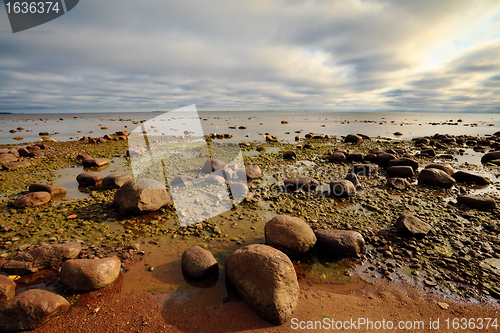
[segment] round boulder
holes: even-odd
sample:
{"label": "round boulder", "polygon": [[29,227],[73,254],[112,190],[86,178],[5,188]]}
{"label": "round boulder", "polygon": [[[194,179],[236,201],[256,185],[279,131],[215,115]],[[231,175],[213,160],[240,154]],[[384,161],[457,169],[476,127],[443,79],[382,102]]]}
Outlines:
{"label": "round boulder", "polygon": [[80,291],[84,292],[98,290],[106,287],[114,283],[120,274],[121,264],[120,260],[114,256],[109,258],[99,259],[72,259],[65,261],[61,268],[60,276],[61,278],[61,283],[67,288],[76,291]]}
{"label": "round boulder", "polygon": [[455,180],[444,171],[439,169],[428,168],[421,170],[421,171],[418,177],[418,184],[424,184],[446,188],[451,188],[455,184]]}
{"label": "round boulder", "polygon": [[219,269],[218,264],[216,260],[210,251],[204,249],[199,246],[193,246],[183,252],[182,257],[181,263],[183,275],[188,279],[205,279],[217,274]]}
{"label": "round boulder", "polygon": [[43,205],[47,203],[51,200],[51,196],[50,193],[46,192],[32,192],[27,194],[26,194],[18,198],[14,201],[14,206],[17,207],[35,207]]}
{"label": "round boulder", "polygon": [[451,176],[455,173],[451,165],[446,163],[433,163],[435,164],[430,164],[425,167],[425,169],[433,168],[434,169],[439,169],[445,172],[449,175]]}
{"label": "round boulder", "polygon": [[98,172],[83,172],[77,176],[77,181],[80,187],[95,186],[101,184],[102,180],[104,179],[104,175]]}
{"label": "round boulder", "polygon": [[299,218],[286,215],[278,215],[267,222],[265,226],[265,233],[266,243],[290,256],[298,255],[306,252],[314,246],[316,242],[316,237],[308,224],[303,220]]}
{"label": "round boulder", "polygon": [[128,181],[133,179],[133,177],[131,174],[123,173],[116,173],[107,176],[103,178],[102,183],[103,188],[110,189],[114,189],[119,188]]}
{"label": "round boulder", "polygon": [[297,304],[299,295],[299,286],[295,270],[293,265],[289,258],[282,252],[270,246],[258,244],[245,246],[233,252],[226,260],[225,264],[226,280],[238,293],[247,305],[259,315],[263,319],[275,325],[281,325],[290,319]]}

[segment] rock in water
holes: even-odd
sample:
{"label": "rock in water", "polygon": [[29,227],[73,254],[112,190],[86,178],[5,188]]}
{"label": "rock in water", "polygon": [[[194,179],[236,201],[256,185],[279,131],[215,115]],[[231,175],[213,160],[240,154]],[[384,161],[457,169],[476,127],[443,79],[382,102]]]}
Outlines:
{"label": "rock in water", "polygon": [[38,183],[34,183],[29,186],[29,192],[48,192],[52,196],[64,194],[66,193],[66,189],[64,187],[52,185],[42,184]]}
{"label": "rock in water", "polygon": [[0,276],[0,305],[6,301],[14,297],[15,295],[15,290],[16,284],[9,278],[5,276],[1,275]]}
{"label": "rock in water", "polygon": [[275,325],[281,325],[290,319],[297,304],[299,293],[299,287],[294,266],[288,257],[282,252],[267,245],[253,244],[254,245],[245,246],[233,252],[227,259],[225,263],[226,280],[239,294],[248,306],[253,310],[262,318],[270,322]]}
{"label": "rock in water", "polygon": [[366,248],[364,238],[359,232],[348,230],[341,230],[329,229],[327,230],[319,230],[315,232],[317,240],[317,246],[320,251],[335,256],[358,256],[363,253],[364,253]]}
{"label": "rock in water", "polygon": [[165,185],[152,179],[142,178],[138,178],[140,179],[127,181],[115,194],[113,203],[122,215],[137,214],[143,214],[148,212],[157,210],[162,207],[171,204],[172,200],[170,195],[167,191]]}
{"label": "rock in water", "polygon": [[455,184],[455,180],[444,171],[439,169],[428,168],[421,171],[418,177],[418,183],[447,188],[451,188]]}
{"label": "rock in water", "polygon": [[102,183],[103,188],[110,189],[114,189],[119,188],[128,181],[133,179],[133,177],[131,174],[123,173],[116,173],[107,176],[103,178]]}
{"label": "rock in water", "polygon": [[397,229],[398,233],[420,237],[425,236],[432,228],[430,225],[422,221],[418,218],[408,213],[404,213],[400,215],[397,221]]}
{"label": "rock in water", "polygon": [[98,172],[83,172],[77,176],[77,181],[79,185],[83,187],[88,186],[93,186],[101,184],[102,181],[104,177],[104,175]]}
{"label": "rock in water", "polygon": [[46,192],[33,192],[24,195],[18,198],[14,201],[14,206],[17,207],[35,207],[43,205],[47,203],[51,200],[51,196],[50,193]]}
{"label": "rock in water", "polygon": [[485,185],[490,184],[490,179],[487,177],[479,175],[464,171],[458,171],[452,175],[456,182],[463,183],[474,183],[480,185]]}
{"label": "rock in water", "polygon": [[290,256],[298,255],[306,252],[314,246],[316,242],[316,237],[308,224],[303,220],[299,218],[286,215],[278,215],[267,222],[265,226],[265,233],[266,243]]}
{"label": "rock in water", "polygon": [[48,291],[36,289],[31,289],[16,296],[3,304],[0,308],[0,332],[12,332],[29,330],[33,330],[41,326],[54,317],[61,315],[70,308],[69,302],[63,297]]}
{"label": "rock in water", "polygon": [[77,242],[71,242],[67,243],[54,245],[44,245],[36,248],[25,253],[21,253],[15,256],[13,259],[2,266],[2,270],[10,274],[24,275],[25,274],[34,273],[42,269],[55,269],[59,268],[64,260],[77,258],[81,251],[81,243]]}
{"label": "rock in water", "polygon": [[496,207],[496,203],[494,199],[492,198],[476,196],[464,195],[462,196],[457,197],[457,202],[461,204],[465,205],[471,208],[474,208],[482,210],[488,210],[495,209]]}
{"label": "rock in water", "polygon": [[100,167],[109,164],[109,160],[105,158],[87,158],[82,161],[84,167],[88,167],[91,168],[96,167]]}
{"label": "rock in water", "polygon": [[219,268],[216,260],[210,251],[204,249],[199,246],[193,246],[183,252],[182,257],[182,271],[184,276],[189,279],[201,279],[208,278],[218,273]]}
{"label": "rock in water", "polygon": [[76,291],[84,291],[82,292],[97,290],[107,287],[116,281],[120,273],[121,263],[119,259],[115,257],[109,257],[111,258],[97,259],[71,259],[66,261],[63,265],[60,272],[61,282],[66,288]]}

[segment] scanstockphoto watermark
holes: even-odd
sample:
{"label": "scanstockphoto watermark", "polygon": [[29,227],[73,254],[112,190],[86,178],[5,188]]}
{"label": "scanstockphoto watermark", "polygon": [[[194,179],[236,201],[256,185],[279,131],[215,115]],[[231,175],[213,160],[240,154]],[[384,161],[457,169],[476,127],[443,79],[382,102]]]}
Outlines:
{"label": "scanstockphoto watermark", "polygon": [[408,321],[400,321],[396,322],[384,319],[380,320],[371,320],[368,318],[351,318],[348,320],[337,320],[333,318],[326,317],[322,320],[310,321],[299,320],[298,318],[292,318],[291,323],[291,328],[294,330],[342,330],[340,331],[350,330],[354,331],[361,330],[371,330],[375,331],[379,330],[383,331],[388,330],[408,330],[415,331],[429,329],[439,329],[439,319],[435,321],[430,320],[426,328],[426,322],[420,320]]}
{"label": "scanstockphoto watermark", "polygon": [[65,14],[74,8],[78,4],[79,0],[65,0],[45,1],[35,0],[23,1],[3,0],[13,33],[19,32],[25,30],[35,27],[53,20]]}

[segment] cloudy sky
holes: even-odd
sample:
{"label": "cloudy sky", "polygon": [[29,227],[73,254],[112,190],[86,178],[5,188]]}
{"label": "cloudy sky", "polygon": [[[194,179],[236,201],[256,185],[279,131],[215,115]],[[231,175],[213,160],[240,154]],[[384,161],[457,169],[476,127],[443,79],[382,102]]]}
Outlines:
{"label": "cloudy sky", "polygon": [[80,109],[104,109],[131,110],[135,109],[168,110],[192,104],[203,110],[378,110],[500,112],[500,1],[449,0],[389,1],[328,0],[308,1],[254,0],[250,1],[188,0],[177,1],[153,0],[82,0],[73,10],[53,21],[22,32],[12,33],[5,8],[0,8],[0,111],[32,109],[61,111]]}

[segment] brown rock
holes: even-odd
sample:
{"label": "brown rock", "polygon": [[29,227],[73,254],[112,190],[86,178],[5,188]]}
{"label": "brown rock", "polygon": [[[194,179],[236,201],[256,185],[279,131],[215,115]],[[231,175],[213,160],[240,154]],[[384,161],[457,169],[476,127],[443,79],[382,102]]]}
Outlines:
{"label": "brown rock", "polygon": [[439,169],[445,172],[449,175],[451,176],[455,173],[451,165],[446,163],[433,163],[435,164],[430,164],[425,167],[426,169],[431,168],[435,169]]}
{"label": "brown rock", "polygon": [[387,173],[388,177],[407,178],[411,178],[414,176],[414,172],[412,167],[410,166],[392,166],[387,169]]}
{"label": "brown rock", "polygon": [[103,178],[102,183],[103,188],[110,189],[114,189],[119,188],[128,181],[133,179],[133,177],[131,174],[123,173],[114,173]]}
{"label": "brown rock", "polygon": [[406,158],[401,158],[399,159],[394,159],[389,161],[387,165],[388,167],[397,166],[410,166],[413,170],[414,172],[418,170],[419,164],[417,160]]}
{"label": "brown rock", "polygon": [[102,173],[96,172],[83,172],[77,176],[77,181],[79,185],[80,186],[84,187],[89,186],[93,186],[100,185],[103,179],[104,179],[104,175]]}
{"label": "brown rock", "polygon": [[205,173],[210,173],[221,168],[225,167],[226,165],[223,161],[216,159],[208,159],[205,163],[202,169],[202,172]]}
{"label": "brown rock", "polygon": [[286,159],[296,159],[297,157],[296,153],[294,152],[296,151],[289,150],[291,151],[287,151],[283,153],[283,158]]}
{"label": "brown rock", "polygon": [[99,259],[72,259],[68,260],[63,264],[60,272],[61,282],[66,288],[76,291],[81,291],[85,292],[102,289],[114,283],[120,274],[121,264],[120,260],[114,256],[109,258]]}
{"label": "brown rock", "polygon": [[333,162],[345,162],[347,159],[345,154],[341,152],[336,151],[331,154],[328,155],[328,161]]}
{"label": "brown rock", "polygon": [[122,215],[135,214],[142,214],[148,212],[157,210],[164,206],[172,204],[172,200],[170,195],[167,191],[165,185],[152,179],[142,178],[135,180],[130,180],[117,190],[115,194],[113,203]]}
{"label": "brown rock", "polygon": [[50,193],[44,192],[33,192],[22,196],[18,198],[14,201],[14,206],[17,207],[35,207],[43,205],[47,203],[51,200],[51,196]]}
{"label": "brown rock", "polygon": [[352,173],[356,174],[359,177],[369,177],[376,174],[378,171],[378,166],[374,164],[358,164],[352,166]]}
{"label": "brown rock", "polygon": [[186,186],[192,184],[196,181],[195,178],[194,178],[190,176],[182,175],[176,177],[170,182],[170,186]]}
{"label": "brown rock", "polygon": [[53,318],[65,313],[70,307],[69,302],[63,297],[48,291],[35,289],[31,289],[16,296],[3,304],[0,310],[0,332],[11,332],[33,330],[41,326]]}
{"label": "brown rock", "polygon": [[84,167],[90,167],[88,168],[97,167],[101,167],[106,165],[109,164],[109,160],[105,158],[87,158],[89,159],[84,159],[83,162],[82,161]]}
{"label": "brown rock", "polygon": [[465,171],[458,171],[452,175],[456,182],[463,183],[472,183],[480,185],[485,185],[490,184],[490,180],[488,177],[475,174]]}
{"label": "brown rock", "polygon": [[464,205],[468,206],[468,207],[477,209],[482,210],[488,210],[495,209],[496,207],[496,203],[494,199],[493,198],[476,196],[464,195],[462,196],[457,197],[457,202]]}
{"label": "brown rock", "polygon": [[418,237],[422,237],[426,235],[432,228],[430,225],[422,221],[418,218],[408,213],[404,213],[400,215],[397,221],[397,229],[398,233],[405,235],[409,235]]}
{"label": "brown rock", "polygon": [[409,181],[403,178],[389,178],[387,181],[387,185],[388,187],[400,190],[402,190],[410,187],[411,185]]}
{"label": "brown rock", "polygon": [[15,295],[15,290],[16,284],[11,279],[6,276],[0,275],[0,305],[6,301],[14,297]]}
{"label": "brown rock", "polygon": [[438,169],[426,168],[428,169],[423,169],[420,173],[418,177],[418,183],[447,188],[451,188],[455,184],[455,180],[446,173],[445,171]]}
{"label": "brown rock", "polygon": [[317,246],[320,251],[335,256],[358,256],[365,252],[366,248],[364,238],[359,232],[348,230],[341,230],[330,229],[326,230],[319,230],[315,232],[317,240]]}
{"label": "brown rock", "polygon": [[22,167],[26,167],[30,165],[30,162],[25,160],[23,161],[13,162],[2,164],[2,167],[6,170],[10,170],[17,169]]}
{"label": "brown rock", "polygon": [[10,153],[6,153],[4,154],[0,154],[0,163],[5,163],[12,162],[17,160],[17,157],[14,155]]}
{"label": "brown rock", "polygon": [[344,143],[348,143],[359,144],[363,142],[363,138],[361,136],[354,134],[350,134],[346,136],[344,140]]}
{"label": "brown rock", "polygon": [[66,189],[64,187],[52,185],[42,184],[38,183],[34,183],[29,186],[29,192],[48,192],[52,196],[64,194],[66,193]]}
{"label": "brown rock", "polygon": [[256,312],[259,316],[275,325],[281,325],[290,319],[297,304],[299,293],[299,287],[294,267],[289,258],[282,252],[269,246],[258,244],[245,246],[233,252],[227,259],[225,263],[226,280],[238,293],[249,307]]}
{"label": "brown rock", "polygon": [[319,182],[315,179],[311,177],[304,177],[298,176],[300,177],[295,177],[289,178],[284,180],[285,191],[296,191],[301,190],[306,192],[315,190],[319,184]]}
{"label": "brown rock", "polygon": [[182,257],[181,263],[183,275],[188,279],[206,279],[214,275],[218,274],[219,268],[218,264],[216,260],[210,251],[204,249],[199,246],[193,246],[183,252]]}
{"label": "brown rock", "polygon": [[316,242],[316,238],[310,226],[303,220],[299,218],[286,215],[278,215],[267,222],[265,226],[265,233],[266,243],[290,256],[298,255],[306,252],[314,246]]}
{"label": "brown rock", "polygon": [[348,180],[340,180],[338,181],[332,181],[330,184],[330,195],[337,197],[347,197],[354,196],[356,193],[356,188],[352,182]]}

